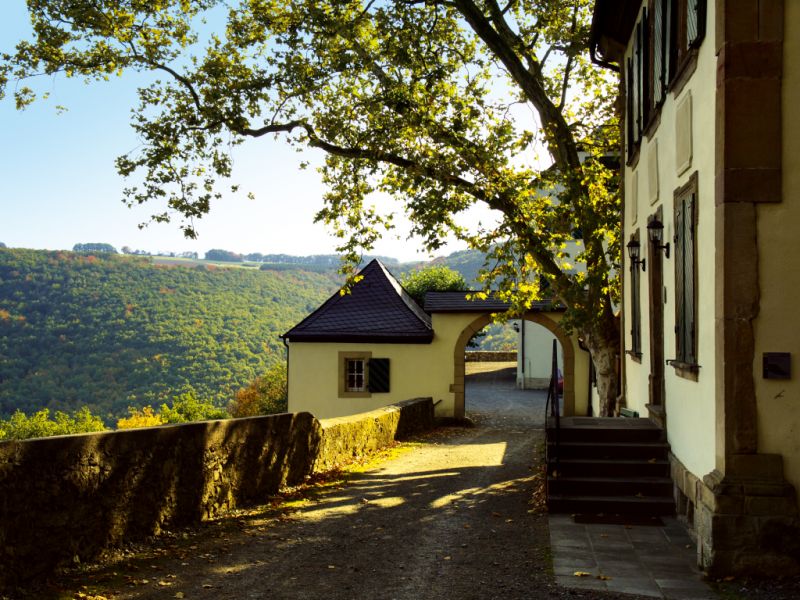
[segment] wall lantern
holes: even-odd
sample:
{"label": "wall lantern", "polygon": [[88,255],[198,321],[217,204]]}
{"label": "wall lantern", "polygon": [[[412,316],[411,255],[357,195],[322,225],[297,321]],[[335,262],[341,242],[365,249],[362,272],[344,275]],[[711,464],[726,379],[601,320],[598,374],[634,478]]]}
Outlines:
{"label": "wall lantern", "polygon": [[646,271],[646,259],[639,259],[640,253],[640,243],[636,240],[631,240],[627,245],[628,253],[630,260],[631,258],[632,266],[634,269],[637,265],[641,265],[642,271]]}
{"label": "wall lantern", "polygon": [[664,225],[657,219],[653,219],[647,226],[649,241],[657,249],[663,249],[665,252],[665,257],[670,258],[670,243],[662,244]]}

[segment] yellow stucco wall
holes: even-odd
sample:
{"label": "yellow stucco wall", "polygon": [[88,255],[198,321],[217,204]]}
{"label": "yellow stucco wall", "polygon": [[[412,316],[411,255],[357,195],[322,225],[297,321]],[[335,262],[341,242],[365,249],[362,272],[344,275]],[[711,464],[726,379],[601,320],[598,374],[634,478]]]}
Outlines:
{"label": "yellow stucco wall", "polygon": [[[453,395],[449,390],[449,384],[452,377],[452,352],[443,352],[441,339],[430,344],[371,344],[349,343],[289,343],[289,412],[307,411],[321,419],[349,415],[371,410],[397,402],[417,397],[432,397],[434,402],[443,401],[435,406],[437,417],[452,411]],[[372,352],[372,358],[390,358],[390,393],[372,394],[370,398],[338,398],[339,367],[337,358],[340,351]]]}
{"label": "yellow stucco wall", "polygon": [[[307,411],[319,418],[329,418],[359,413],[416,397],[433,397],[436,416],[453,416],[455,409],[455,386],[465,384],[455,380],[456,345],[463,332],[472,324],[484,317],[483,313],[433,314],[434,338],[432,344],[295,343],[289,343],[289,412]],[[374,394],[367,398],[340,398],[338,394],[339,370],[339,352],[371,352],[372,358],[390,358],[390,393]],[[588,353],[581,351],[573,339],[576,376],[574,380],[575,414],[586,414],[588,387]],[[554,323],[560,320],[560,314],[552,313],[544,318],[552,317]]]}
{"label": "yellow stucco wall", "polygon": [[[715,280],[714,165],[716,59],[714,42],[715,2],[708,2],[707,33],[701,46],[695,72],[678,96],[670,92],[661,108],[660,122],[651,139],[643,138],[637,164],[625,168],[625,241],[638,228],[643,257],[647,257],[647,218],[662,206],[665,242],[672,242],[674,234],[674,191],[687,183],[694,172],[698,174],[697,254],[699,308],[698,317],[698,362],[701,368],[697,382],[679,377],[671,366],[665,366],[665,401],[668,439],[673,452],[688,469],[700,478],[715,468]],[[625,404],[643,416],[648,416],[650,357],[649,288],[646,272],[641,274],[642,352],[641,364],[626,354]],[[663,260],[663,281],[666,292],[664,310],[664,358],[675,358],[675,298],[674,253]],[[692,162],[689,168],[679,174],[676,158],[676,107],[690,94],[692,107]],[[629,261],[626,255],[625,306],[626,316],[631,315]],[[631,350],[630,319],[625,318],[625,350]],[[650,180],[657,176],[657,199],[650,192]],[[633,50],[629,46],[626,58]]]}
{"label": "yellow stucco wall", "polygon": [[[797,103],[800,98],[800,2],[786,2],[783,57],[784,67],[782,84],[783,152],[782,182],[783,196],[781,203],[759,205],[758,210],[760,312],[755,322],[756,341],[754,367],[758,412],[759,452],[779,453],[784,456],[784,473],[789,482],[800,491],[800,313],[797,308],[800,295],[800,245],[797,240],[800,227],[800,115],[797,110]],[[762,352],[790,352],[792,356],[792,378],[788,380],[765,380],[762,376]]]}

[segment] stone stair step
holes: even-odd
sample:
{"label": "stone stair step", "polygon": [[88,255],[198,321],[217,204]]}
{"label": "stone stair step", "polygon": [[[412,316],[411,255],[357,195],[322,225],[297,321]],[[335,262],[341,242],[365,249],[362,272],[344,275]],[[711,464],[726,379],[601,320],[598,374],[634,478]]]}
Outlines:
{"label": "stone stair step", "polygon": [[557,445],[553,442],[548,442],[548,455],[553,456],[557,448],[559,457],[566,458],[577,458],[581,457],[592,458],[621,458],[666,459],[669,449],[668,443],[660,442],[589,442],[563,441]]}
{"label": "stone stair step", "polygon": [[555,494],[550,494],[548,501],[548,509],[552,513],[610,514],[622,514],[660,516],[674,514],[675,510],[672,498],[653,497],[609,496],[579,496]]}
{"label": "stone stair step", "polygon": [[560,476],[579,477],[669,477],[670,469],[668,459],[600,459],[578,458],[562,458],[557,462],[550,462],[548,466],[548,473],[552,475],[554,471],[558,471]]}
{"label": "stone stair step", "polygon": [[672,500],[673,482],[669,477],[556,477],[548,476],[548,489],[551,494],[586,496],[634,496],[661,497]]}

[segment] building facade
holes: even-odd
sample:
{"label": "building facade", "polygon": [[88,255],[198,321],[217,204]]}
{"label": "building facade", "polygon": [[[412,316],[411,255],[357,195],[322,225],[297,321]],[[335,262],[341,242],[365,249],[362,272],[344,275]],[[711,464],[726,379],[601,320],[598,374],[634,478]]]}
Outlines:
{"label": "building facade", "polygon": [[800,561],[796,490],[800,488],[800,380],[792,363],[800,350],[800,320],[794,300],[800,291],[800,259],[796,234],[800,219],[800,113],[793,107],[800,98],[800,2],[777,0],[597,0],[591,42],[596,62],[619,71],[623,135],[624,237],[628,250],[623,286],[624,404],[665,427],[671,450],[672,471],[678,508],[696,531],[699,564],[713,572],[796,572]]}

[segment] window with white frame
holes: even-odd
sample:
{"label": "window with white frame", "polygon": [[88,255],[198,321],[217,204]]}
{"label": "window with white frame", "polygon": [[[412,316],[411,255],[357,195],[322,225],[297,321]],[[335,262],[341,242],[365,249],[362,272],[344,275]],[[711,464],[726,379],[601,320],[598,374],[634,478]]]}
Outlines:
{"label": "window with white frame", "polygon": [[361,392],[366,391],[366,359],[362,358],[347,358],[345,368],[345,391],[350,392]]}

